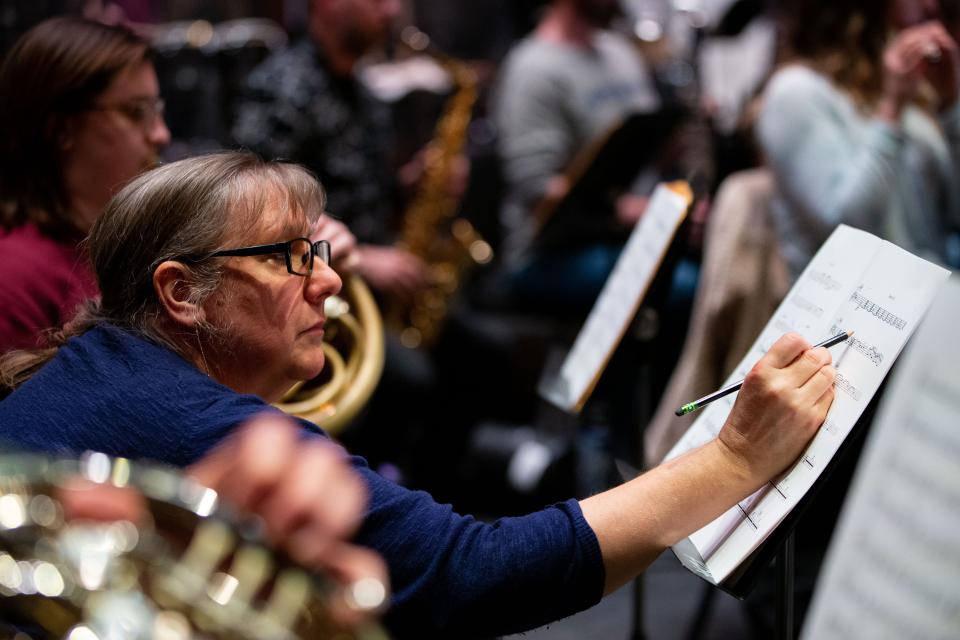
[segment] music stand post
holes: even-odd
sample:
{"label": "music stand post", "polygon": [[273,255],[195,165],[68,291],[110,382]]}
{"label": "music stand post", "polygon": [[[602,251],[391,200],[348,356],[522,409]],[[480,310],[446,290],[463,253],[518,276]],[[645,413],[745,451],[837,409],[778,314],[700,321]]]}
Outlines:
{"label": "music stand post", "polygon": [[776,628],[775,639],[780,640],[793,640],[794,634],[794,587],[795,565],[795,531],[791,531],[785,540],[775,560],[776,574]]}

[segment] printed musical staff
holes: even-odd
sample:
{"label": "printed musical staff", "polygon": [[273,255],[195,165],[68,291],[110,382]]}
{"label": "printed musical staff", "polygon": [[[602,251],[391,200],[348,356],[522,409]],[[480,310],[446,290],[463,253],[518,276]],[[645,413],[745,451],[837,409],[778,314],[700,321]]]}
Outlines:
{"label": "printed musical staff", "polygon": [[869,299],[858,291],[854,291],[850,299],[856,304],[857,308],[862,309],[873,315],[883,322],[899,330],[903,330],[906,325],[906,320],[897,316]]}

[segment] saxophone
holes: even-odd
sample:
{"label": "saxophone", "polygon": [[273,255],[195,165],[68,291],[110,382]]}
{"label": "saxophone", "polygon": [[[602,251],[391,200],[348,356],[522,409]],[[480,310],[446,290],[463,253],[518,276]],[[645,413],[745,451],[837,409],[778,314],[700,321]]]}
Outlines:
{"label": "saxophone", "polygon": [[415,194],[404,212],[399,242],[401,246],[424,261],[429,271],[430,284],[405,303],[389,301],[384,315],[387,326],[398,333],[401,343],[408,348],[426,348],[432,345],[440,333],[452,299],[469,271],[477,265],[489,263],[493,256],[492,248],[465,218],[458,216],[460,199],[450,194],[448,188],[457,160],[463,153],[474,106],[478,95],[477,79],[472,69],[461,61],[442,54],[430,47],[428,36],[411,26],[400,35],[403,43],[414,51],[428,53],[450,74],[455,90],[446,103],[433,135],[424,152],[424,169]]}

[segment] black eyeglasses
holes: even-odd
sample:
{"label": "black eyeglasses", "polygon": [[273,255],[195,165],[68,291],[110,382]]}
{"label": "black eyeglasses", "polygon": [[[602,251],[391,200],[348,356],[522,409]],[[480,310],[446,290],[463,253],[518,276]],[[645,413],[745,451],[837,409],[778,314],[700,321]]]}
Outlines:
{"label": "black eyeglasses", "polygon": [[222,250],[198,257],[185,256],[180,258],[194,262],[215,257],[244,256],[252,256],[284,253],[287,269],[290,274],[305,276],[310,275],[313,270],[314,257],[319,258],[324,264],[329,266],[331,261],[331,249],[328,241],[322,239],[312,243],[308,238],[301,237],[283,242],[232,249]]}

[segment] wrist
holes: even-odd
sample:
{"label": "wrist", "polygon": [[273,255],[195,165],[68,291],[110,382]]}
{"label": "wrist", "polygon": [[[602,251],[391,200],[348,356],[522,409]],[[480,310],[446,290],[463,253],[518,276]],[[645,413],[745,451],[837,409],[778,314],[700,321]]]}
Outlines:
{"label": "wrist", "polygon": [[751,460],[745,449],[745,442],[730,442],[729,429],[724,429],[710,444],[715,450],[715,454],[724,474],[735,483],[747,487],[750,491],[754,487],[761,486],[767,479],[764,475]]}
{"label": "wrist", "polygon": [[877,118],[890,124],[898,124],[903,108],[903,102],[896,98],[889,96],[884,96],[879,102],[876,114]]}

